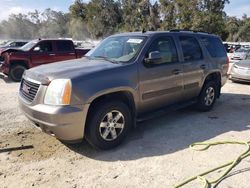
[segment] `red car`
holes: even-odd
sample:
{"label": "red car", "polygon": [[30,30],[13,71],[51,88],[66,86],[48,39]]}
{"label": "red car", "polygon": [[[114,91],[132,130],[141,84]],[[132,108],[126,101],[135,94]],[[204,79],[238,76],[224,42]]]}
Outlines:
{"label": "red car", "polygon": [[28,43],[22,47],[18,49],[8,49],[1,52],[0,57],[1,55],[3,60],[0,64],[0,72],[1,72],[7,75],[14,81],[20,81],[22,77],[23,72],[27,69],[44,64],[73,59],[80,58],[84,56],[90,49],[75,49],[74,45],[72,40],[60,39],[37,39],[39,40],[34,40]]}

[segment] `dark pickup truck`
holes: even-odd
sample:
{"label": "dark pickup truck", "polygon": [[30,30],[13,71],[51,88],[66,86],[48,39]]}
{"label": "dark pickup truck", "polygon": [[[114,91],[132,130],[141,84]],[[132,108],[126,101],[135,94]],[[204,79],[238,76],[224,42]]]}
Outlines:
{"label": "dark pickup truck", "polygon": [[34,67],[44,64],[67,60],[80,58],[84,56],[90,49],[75,49],[74,45],[72,40],[60,39],[37,39],[39,40],[34,40],[28,43],[22,47],[18,49],[9,49],[2,51],[0,55],[3,61],[0,62],[0,72],[1,72],[7,75],[14,81],[20,81],[25,70]]}

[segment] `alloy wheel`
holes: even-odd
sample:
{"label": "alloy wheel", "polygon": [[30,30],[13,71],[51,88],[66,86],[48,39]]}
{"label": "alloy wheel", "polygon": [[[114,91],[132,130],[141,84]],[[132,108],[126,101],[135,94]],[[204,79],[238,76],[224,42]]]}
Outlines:
{"label": "alloy wheel", "polygon": [[208,106],[212,105],[215,98],[215,91],[213,87],[209,87],[208,89],[207,87],[206,94],[206,95],[204,99],[205,101],[205,105]]}
{"label": "alloy wheel", "polygon": [[104,117],[101,122],[99,128],[99,132],[101,137],[106,141],[112,141],[116,139],[122,132],[124,128],[125,123],[125,119],[122,113],[116,110],[115,110],[108,112]]}

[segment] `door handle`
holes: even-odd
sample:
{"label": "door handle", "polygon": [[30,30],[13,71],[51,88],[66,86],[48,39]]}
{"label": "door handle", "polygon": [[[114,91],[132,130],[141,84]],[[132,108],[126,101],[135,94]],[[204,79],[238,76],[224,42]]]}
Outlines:
{"label": "door handle", "polygon": [[179,75],[178,74],[182,73],[182,71],[178,69],[176,69],[171,72],[175,75]]}
{"label": "door handle", "polygon": [[202,69],[206,69],[206,65],[204,64],[199,67]]}
{"label": "door handle", "polygon": [[55,56],[57,54],[48,54],[51,56]]}

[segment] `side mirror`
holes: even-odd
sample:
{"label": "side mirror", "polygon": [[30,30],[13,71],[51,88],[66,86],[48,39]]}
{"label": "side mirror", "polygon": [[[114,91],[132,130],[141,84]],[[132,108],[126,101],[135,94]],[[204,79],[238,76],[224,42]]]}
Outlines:
{"label": "side mirror", "polygon": [[40,47],[38,46],[34,48],[33,51],[38,52],[40,51]]}
{"label": "side mirror", "polygon": [[152,51],[154,52],[150,52],[148,58],[145,59],[145,62],[148,64],[157,64],[161,63],[162,59],[162,56],[160,52],[158,51]]}

